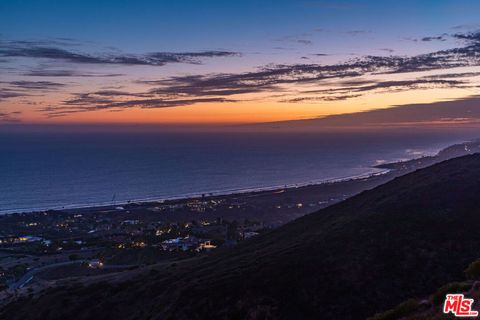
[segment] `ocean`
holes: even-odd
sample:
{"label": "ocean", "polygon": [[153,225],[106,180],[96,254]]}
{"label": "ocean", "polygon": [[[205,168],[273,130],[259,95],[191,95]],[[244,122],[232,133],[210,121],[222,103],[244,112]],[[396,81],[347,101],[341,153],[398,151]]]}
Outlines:
{"label": "ocean", "polygon": [[451,144],[478,137],[469,132],[458,132],[454,134],[444,131],[440,132],[398,131],[351,133],[225,133],[105,132],[73,133],[59,132],[5,132],[0,132],[0,213],[66,208],[118,203],[134,200],[161,199],[209,193],[227,193],[251,189],[259,189],[279,186],[311,183],[357,176],[377,172],[372,166],[381,162],[408,159],[434,153]]}

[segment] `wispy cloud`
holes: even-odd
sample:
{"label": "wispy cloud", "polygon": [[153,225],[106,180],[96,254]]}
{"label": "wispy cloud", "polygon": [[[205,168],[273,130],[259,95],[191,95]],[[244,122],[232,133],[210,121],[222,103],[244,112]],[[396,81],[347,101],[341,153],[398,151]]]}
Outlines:
{"label": "wispy cloud", "polygon": [[450,29],[454,30],[459,31],[471,30],[475,30],[480,28],[480,24],[476,23],[466,23],[468,24],[463,24],[454,26]]}
{"label": "wispy cloud", "polygon": [[[369,56],[353,59],[346,62],[328,65],[310,64],[277,65],[262,67],[256,71],[241,73],[228,73],[201,75],[178,76],[154,81],[142,81],[155,87],[150,92],[157,94],[176,96],[213,96],[217,95],[224,96],[246,93],[253,93],[282,90],[281,85],[288,84],[319,84],[327,80],[338,80],[375,74],[380,75],[399,74],[426,71],[444,70],[457,67],[480,65],[480,44],[470,42],[467,46],[413,56]],[[449,81],[435,82],[424,80],[415,80],[415,84],[460,85],[460,83]],[[398,82],[387,82],[382,85],[388,84],[400,86]],[[403,83],[404,87],[413,83]]]}
{"label": "wispy cloud", "polygon": [[[393,74],[407,74],[424,71],[442,71],[457,67],[480,66],[480,46],[477,33],[457,35],[458,39],[465,42],[464,46],[425,54],[410,56],[368,56],[353,59],[340,63],[322,65],[318,64],[280,64],[261,67],[254,71],[239,73],[219,73],[165,77],[157,80],[137,80],[136,85],[146,85],[147,89],[141,92],[133,92],[121,90],[99,90],[87,93],[79,93],[55,107],[49,107],[42,110],[50,116],[58,116],[76,112],[99,110],[122,110],[133,107],[146,108],[161,108],[182,106],[203,103],[232,102],[248,100],[245,94],[276,94],[278,102],[296,103],[322,101],[336,101],[356,98],[371,92],[392,92],[409,89],[456,88],[470,88],[468,77],[476,76],[474,72],[431,75],[405,80],[393,80],[375,81],[363,79],[372,75],[388,77]],[[319,89],[310,89],[318,84]],[[326,83],[330,88],[324,89]],[[280,98],[277,93],[282,93]]]}
{"label": "wispy cloud", "polygon": [[289,99],[282,100],[279,102],[296,103],[310,102],[331,101],[340,101],[354,98],[359,97],[362,95],[360,94],[337,94],[339,95],[321,96],[312,96],[304,97],[306,96],[297,97]]}
{"label": "wispy cloud", "polygon": [[12,98],[22,97],[29,96],[29,94],[22,92],[17,91],[7,88],[0,88],[0,101]]}
{"label": "wispy cloud", "polygon": [[91,93],[91,95],[104,96],[109,97],[113,97],[117,96],[122,97],[153,97],[153,94],[149,93],[134,93],[125,91],[115,90],[102,90]]}
{"label": "wispy cloud", "polygon": [[452,80],[447,80],[439,79],[435,80],[429,79],[415,79],[413,80],[391,81],[370,82],[366,86],[365,83],[360,82],[355,86],[342,86],[331,89],[311,90],[303,91],[302,94],[308,94],[311,96],[295,97],[297,98],[283,100],[282,102],[304,102],[327,101],[337,101],[360,97],[367,93],[376,92],[396,92],[405,90],[420,89],[429,89],[443,87],[453,88],[454,87],[464,87],[468,84],[464,81]]}
{"label": "wispy cloud", "polygon": [[101,64],[124,65],[139,65],[162,66],[171,63],[176,63],[199,64],[206,58],[239,56],[239,52],[209,50],[211,51],[188,52],[154,52],[143,54],[122,54],[118,53],[90,54],[71,50],[71,49],[58,46],[53,46],[36,42],[26,41],[0,41],[0,57],[8,57],[39,58],[66,61],[66,62],[82,64]]}
{"label": "wispy cloud", "polygon": [[361,35],[370,34],[371,32],[372,31],[364,30],[349,30],[351,31],[346,31],[343,33],[353,36],[357,36]]}
{"label": "wispy cloud", "polygon": [[424,42],[439,41],[446,41],[447,39],[447,35],[445,34],[438,36],[430,36],[422,37],[420,40]]}
{"label": "wispy cloud", "polygon": [[85,72],[81,72],[74,70],[69,70],[65,69],[61,70],[57,69],[56,70],[42,69],[34,69],[27,72],[23,73],[24,76],[35,77],[109,77],[107,78],[114,77],[122,76],[125,74],[115,73],[101,73]]}
{"label": "wispy cloud", "polygon": [[20,122],[20,120],[18,116],[22,113],[18,111],[11,112],[7,112],[0,110],[0,123],[5,123]]}
{"label": "wispy cloud", "polygon": [[49,92],[53,90],[58,90],[66,86],[66,84],[48,81],[27,81],[21,80],[19,81],[0,81],[0,102],[7,99],[12,99],[22,97],[29,97],[33,96],[38,95],[39,92]]}
{"label": "wispy cloud", "polygon": [[295,44],[309,45],[313,44],[313,41],[309,38],[313,35],[309,33],[300,33],[302,34],[288,35],[274,39],[274,41],[281,42],[283,42]]}
{"label": "wispy cloud", "polygon": [[25,81],[21,80],[23,81],[16,81],[8,82],[9,85],[15,87],[23,89],[40,90],[51,90],[58,89],[65,86],[65,84],[56,82],[46,81]]}
{"label": "wispy cloud", "polygon": [[356,37],[356,36],[360,36],[372,34],[372,31],[368,30],[359,29],[355,30],[345,30],[347,31],[338,30],[323,28],[316,28],[312,30],[314,31],[312,32],[319,33],[331,33],[339,35],[344,35]]}
{"label": "wispy cloud", "polygon": [[64,101],[62,105],[45,107],[41,111],[45,113],[49,118],[68,115],[74,113],[102,110],[115,111],[121,111],[130,108],[141,108],[146,109],[167,108],[190,105],[201,103],[235,102],[235,100],[223,98],[196,98],[174,99],[157,98],[143,99],[129,99],[119,100],[117,96],[126,97],[132,97],[132,95],[127,93],[120,93],[116,92],[107,94],[106,92],[79,94],[74,98]]}
{"label": "wispy cloud", "polygon": [[467,78],[478,77],[480,76],[480,72],[462,72],[458,73],[448,73],[433,75],[423,77],[426,79],[442,79],[461,78]]}
{"label": "wispy cloud", "polygon": [[386,52],[391,54],[391,53],[395,52],[395,50],[390,48],[382,48],[378,49],[378,50]]}
{"label": "wispy cloud", "polygon": [[[426,36],[419,38],[410,38],[412,37],[403,38],[406,40],[417,42],[421,41],[422,42],[427,42],[438,41],[443,42],[453,38],[454,39],[460,40],[469,41],[473,43],[479,43],[480,41],[480,32],[478,31],[476,32],[466,32],[468,33],[463,32],[451,34],[447,33],[444,33],[440,35],[434,36]],[[459,27],[455,29],[461,29],[459,25]]]}
{"label": "wispy cloud", "polygon": [[480,46],[480,31],[475,31],[477,32],[461,33],[457,33],[452,36],[455,37],[455,38],[466,41],[470,43],[472,43],[472,45]]}
{"label": "wispy cloud", "polygon": [[[128,86],[117,88],[106,88],[82,92],[70,93],[71,97],[52,106],[44,107],[40,110],[50,117],[61,116],[73,113],[100,110],[119,111],[131,108],[166,108],[205,103],[234,102],[266,98],[281,102],[297,103],[321,101],[337,101],[357,98],[368,93],[383,93],[409,89],[414,90],[438,88],[470,88],[469,78],[477,76],[476,72],[444,73],[451,68],[480,66],[480,32],[468,32],[448,35],[456,40],[457,47],[423,54],[408,56],[393,55],[391,49],[385,49],[390,55],[386,56],[370,55],[330,64],[307,63],[285,64],[271,64],[246,72],[214,73],[167,76],[155,79],[133,80],[136,90],[127,90]],[[77,53],[63,48],[50,51],[36,45],[15,43],[7,48],[0,46],[0,55],[57,59],[79,63],[132,64],[162,65],[169,63],[200,63],[203,58],[233,56],[236,52],[216,51],[174,53],[152,53],[144,55],[94,55]],[[28,90],[59,90],[65,87],[64,83],[49,81],[12,81],[2,83],[7,90],[2,92],[0,99],[9,99],[28,94]],[[101,73],[78,72],[68,69],[58,69],[38,68],[24,73],[30,76],[47,77],[72,77],[109,76]],[[426,71],[439,73],[421,77],[414,73]],[[409,80],[391,80],[392,75],[401,75]],[[302,34],[290,39],[301,40]],[[373,81],[371,76],[385,79]],[[323,52],[316,56],[325,56]]]}

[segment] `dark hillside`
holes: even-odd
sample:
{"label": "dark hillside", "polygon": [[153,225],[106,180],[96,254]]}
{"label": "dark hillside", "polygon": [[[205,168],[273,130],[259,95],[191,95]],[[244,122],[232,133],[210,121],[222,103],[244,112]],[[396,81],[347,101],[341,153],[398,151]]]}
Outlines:
{"label": "dark hillside", "polygon": [[39,296],[7,305],[2,311],[0,318],[11,319],[340,319],[363,319],[377,312],[390,308],[408,298],[427,295],[443,284],[462,277],[464,267],[480,256],[480,155],[472,155],[446,161],[395,179],[386,184],[365,192],[333,206],[303,217],[278,229],[243,243],[233,249],[218,252],[199,260],[180,263],[146,273],[132,281],[119,284],[100,283],[95,286],[54,288]]}

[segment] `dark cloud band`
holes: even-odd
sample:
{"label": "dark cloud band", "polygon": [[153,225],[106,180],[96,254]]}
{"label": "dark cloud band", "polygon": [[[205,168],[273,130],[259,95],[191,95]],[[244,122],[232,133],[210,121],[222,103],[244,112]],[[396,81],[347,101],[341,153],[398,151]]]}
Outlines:
{"label": "dark cloud band", "polygon": [[239,52],[223,51],[217,51],[213,50],[209,51],[191,52],[155,52],[144,54],[106,54],[96,55],[83,53],[60,47],[54,47],[46,45],[41,45],[37,42],[30,42],[26,41],[20,42],[8,42],[4,41],[0,43],[0,57],[7,57],[40,58],[66,61],[71,63],[90,64],[138,65],[162,66],[171,63],[176,63],[199,64],[205,58],[224,57],[239,56]]}

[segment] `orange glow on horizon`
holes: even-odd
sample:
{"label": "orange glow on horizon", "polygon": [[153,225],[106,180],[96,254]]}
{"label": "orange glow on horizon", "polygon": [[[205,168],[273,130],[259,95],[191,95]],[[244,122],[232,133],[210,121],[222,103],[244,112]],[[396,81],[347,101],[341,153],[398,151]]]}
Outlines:
{"label": "orange glow on horizon", "polygon": [[286,103],[259,99],[241,102],[205,103],[187,106],[164,108],[130,108],[116,112],[105,110],[73,113],[69,115],[50,118],[32,108],[25,106],[22,112],[22,123],[64,124],[70,123],[97,124],[164,124],[173,125],[177,124],[196,125],[229,125],[311,119],[320,117],[365,111],[413,103],[430,103],[443,100],[463,98],[471,93],[461,89],[454,90],[450,89],[431,89],[427,90],[420,90],[372,94],[343,101],[322,101],[295,103]]}

